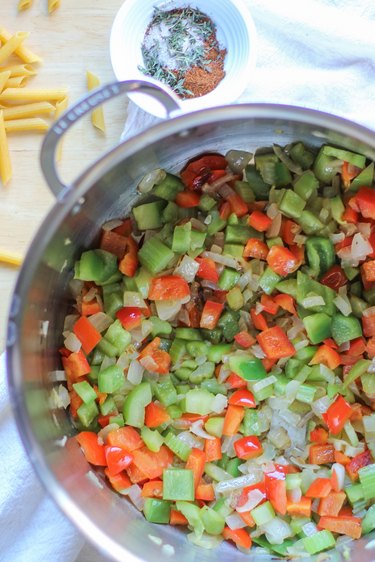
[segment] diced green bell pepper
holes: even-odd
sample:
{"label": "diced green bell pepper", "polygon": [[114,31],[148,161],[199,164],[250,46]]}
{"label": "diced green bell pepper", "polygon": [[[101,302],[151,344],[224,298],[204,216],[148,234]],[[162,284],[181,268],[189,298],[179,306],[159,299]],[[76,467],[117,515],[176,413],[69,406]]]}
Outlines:
{"label": "diced green bell pepper", "polygon": [[317,237],[309,237],[306,242],[306,249],[307,257],[310,269],[313,276],[319,276],[329,270],[335,262],[335,252],[333,244],[329,238]]}
{"label": "diced green bell pepper", "polygon": [[357,317],[351,316],[345,316],[341,314],[336,314],[333,316],[331,330],[333,338],[338,345],[345,343],[362,336],[362,330],[360,322]]}
{"label": "diced green bell pepper", "polygon": [[229,366],[230,370],[245,380],[250,381],[257,381],[265,378],[267,374],[265,369],[260,359],[257,358],[250,355],[231,355],[229,359]]}
{"label": "diced green bell pepper", "polygon": [[168,524],[170,519],[170,511],[171,507],[170,502],[161,499],[151,498],[145,498],[143,510],[145,517],[149,522],[163,524]]}
{"label": "diced green bell pepper", "polygon": [[189,469],[183,469],[172,468],[163,470],[163,500],[180,500],[193,501],[195,496],[194,491],[194,482],[193,471]]}
{"label": "diced green bell pepper", "polygon": [[331,335],[331,325],[332,321],[331,317],[324,313],[315,313],[304,318],[303,321],[307,334],[310,340],[313,344],[317,344],[330,337]]}
{"label": "diced green bell pepper", "polygon": [[118,273],[117,258],[114,254],[100,249],[96,249],[94,250],[89,250],[82,253],[80,259],[75,264],[75,278],[84,281],[93,281],[98,284],[102,284],[106,282]]}

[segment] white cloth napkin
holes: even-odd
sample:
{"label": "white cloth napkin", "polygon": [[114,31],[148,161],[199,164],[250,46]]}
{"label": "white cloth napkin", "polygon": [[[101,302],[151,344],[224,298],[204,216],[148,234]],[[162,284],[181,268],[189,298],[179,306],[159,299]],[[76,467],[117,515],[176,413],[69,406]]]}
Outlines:
{"label": "white cloth napkin", "polygon": [[[375,0],[274,0],[246,0],[254,19],[258,34],[258,51],[257,66],[253,75],[249,77],[249,85],[239,102],[266,102],[292,104],[318,109],[342,116],[375,129]],[[3,358],[0,363],[0,457],[2,465],[0,492],[0,519],[3,523],[0,535],[0,562],[7,562],[74,562],[104,562],[105,558],[88,545],[45,494],[34,474],[20,443],[10,409],[4,374],[5,367]],[[123,138],[133,135],[159,121],[130,102]]]}

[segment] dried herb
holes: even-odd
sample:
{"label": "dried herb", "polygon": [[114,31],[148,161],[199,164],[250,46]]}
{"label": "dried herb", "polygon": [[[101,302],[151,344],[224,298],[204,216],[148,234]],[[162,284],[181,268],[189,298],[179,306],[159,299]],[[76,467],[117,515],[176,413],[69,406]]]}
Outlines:
{"label": "dried herb", "polygon": [[151,22],[146,31],[142,45],[142,53],[144,66],[138,67],[144,74],[152,77],[168,85],[182,98],[190,98],[205,95],[215,88],[224,76],[224,59],[226,51],[220,48],[216,36],[216,29],[211,19],[197,9],[187,7],[168,11],[155,8]]}

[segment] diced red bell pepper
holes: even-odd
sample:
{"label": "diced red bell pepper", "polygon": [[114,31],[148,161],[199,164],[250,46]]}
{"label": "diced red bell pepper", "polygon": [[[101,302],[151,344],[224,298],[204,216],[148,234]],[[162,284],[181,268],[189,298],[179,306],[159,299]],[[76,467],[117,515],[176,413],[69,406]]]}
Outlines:
{"label": "diced red bell pepper", "polygon": [[168,468],[173,463],[173,453],[163,444],[158,452],[152,452],[146,447],[134,450],[133,454],[134,456],[134,465],[150,479],[155,479],[161,477],[164,469]]}
{"label": "diced red bell pepper", "polygon": [[138,266],[138,244],[130,234],[126,239],[127,245],[125,254],[119,263],[119,269],[121,273],[128,277],[134,277],[136,271]]}
{"label": "diced red bell pepper", "polygon": [[196,500],[213,501],[215,498],[215,493],[213,485],[211,484],[201,483],[203,484],[198,484],[197,488],[196,489],[195,496]]}
{"label": "diced red bell pepper", "polygon": [[215,328],[218,322],[225,304],[207,300],[204,305],[200,321],[200,327],[211,330]]}
{"label": "diced red bell pepper", "polygon": [[342,216],[342,220],[348,223],[355,224],[357,224],[359,220],[359,213],[349,206],[347,206]]}
{"label": "diced red bell pepper", "polygon": [[80,378],[90,373],[91,369],[89,364],[82,350],[76,352],[70,353],[70,355],[65,357],[63,355],[62,360],[63,366],[68,379],[71,383],[75,382]]}
{"label": "diced red bell pepper", "polygon": [[229,384],[230,388],[247,388],[247,382],[236,374],[232,372],[231,372],[227,379],[226,378],[226,383]]}
{"label": "diced red bell pepper", "polygon": [[322,427],[317,427],[310,432],[310,441],[314,443],[323,444],[327,443],[329,435],[327,431],[327,430]]}
{"label": "diced red bell pepper", "polygon": [[337,292],[339,288],[347,284],[348,280],[342,268],[338,265],[334,265],[326,272],[320,280],[320,284],[321,283],[331,288]]}
{"label": "diced red bell pepper", "polygon": [[375,189],[368,187],[361,187],[357,193],[355,197],[356,204],[358,205],[361,215],[365,218],[369,218],[375,220]]}
{"label": "diced red bell pepper", "polygon": [[256,408],[256,403],[253,394],[249,390],[245,389],[239,389],[232,394],[229,399],[228,403],[232,405],[238,406],[242,406],[248,408]]}
{"label": "diced red bell pepper", "polygon": [[86,354],[89,354],[99,342],[102,338],[100,333],[90,322],[85,316],[81,316],[73,326],[73,331],[82,344],[82,347]]}
{"label": "diced red bell pepper", "polygon": [[142,319],[142,312],[140,308],[136,307],[124,307],[116,312],[116,316],[120,321],[123,327],[127,330],[131,330],[141,325]]}
{"label": "diced red bell pepper", "polygon": [[111,475],[107,467],[104,471],[106,476],[114,490],[120,493],[127,489],[131,486],[131,482],[129,478],[126,473],[123,472],[116,475]]}
{"label": "diced red bell pepper", "polygon": [[70,403],[69,408],[71,416],[75,419],[77,418],[77,412],[79,408],[83,403],[83,401],[73,388],[72,387],[69,391]]}
{"label": "diced red bell pepper", "polygon": [[311,484],[305,494],[305,496],[313,499],[318,498],[324,498],[328,496],[332,489],[332,484],[330,478],[316,478]]}
{"label": "diced red bell pepper", "polygon": [[229,405],[224,419],[223,435],[228,436],[232,436],[237,433],[244,416],[245,412],[244,408],[239,406]]}
{"label": "diced red bell pepper", "polygon": [[127,237],[131,235],[133,229],[132,227],[132,223],[130,218],[125,218],[120,225],[114,228],[111,232],[113,232],[125,237]]}
{"label": "diced red bell pepper", "polygon": [[296,352],[294,347],[287,336],[279,326],[274,326],[258,334],[256,337],[260,346],[268,358],[273,359],[279,359],[293,356]]}
{"label": "diced red bell pepper", "polygon": [[289,219],[287,219],[282,221],[282,225],[280,234],[282,239],[288,246],[290,245],[294,245],[295,243],[294,239],[297,234],[301,231],[301,227],[296,223]]}
{"label": "diced red bell pepper", "polygon": [[252,258],[261,260],[265,261],[269,252],[268,245],[261,241],[255,238],[250,238],[247,242],[243,252],[243,257],[248,258]]}
{"label": "diced red bell pepper", "polygon": [[171,509],[170,512],[170,522],[169,520],[170,525],[188,525],[188,521],[184,515],[180,512],[174,509]]}
{"label": "diced red bell pepper", "polygon": [[299,264],[298,260],[292,252],[288,248],[280,246],[275,245],[271,247],[267,256],[267,262],[271,269],[276,273],[281,276],[286,276],[293,272],[297,269]]}
{"label": "diced red bell pepper", "polygon": [[319,521],[317,525],[319,529],[324,529],[335,533],[342,534],[349,536],[354,539],[359,539],[362,533],[361,520],[359,517],[341,516],[334,517],[332,516],[322,516]]}
{"label": "diced red bell pepper", "polygon": [[362,468],[372,463],[372,458],[371,454],[369,450],[365,450],[365,451],[357,455],[351,459],[349,463],[345,467],[347,472],[350,478],[354,481],[358,479],[358,471]]}
{"label": "diced red bell pepper", "polygon": [[82,301],[80,305],[80,308],[82,316],[90,316],[99,312],[103,312],[103,307],[101,303],[95,298],[88,302],[87,302],[83,300]]}
{"label": "diced red bell pepper", "polygon": [[213,439],[205,439],[204,450],[206,458],[206,462],[213,462],[221,459],[222,457],[221,443],[221,439],[217,437]]}
{"label": "diced red bell pepper", "polygon": [[200,190],[204,183],[208,183],[213,170],[225,170],[227,166],[227,162],[223,155],[215,154],[206,154],[189,161],[180,173],[182,181],[187,188],[191,190]]}
{"label": "diced red bell pepper", "polygon": [[375,282],[375,260],[369,260],[362,264],[361,269],[362,269],[362,273],[364,276],[365,280],[369,283]]}
{"label": "diced red bell pepper", "polygon": [[276,512],[282,514],[280,515],[285,515],[287,510],[287,497],[285,475],[281,478],[275,477],[271,474],[265,473],[265,479],[267,496],[269,500]]}
{"label": "diced red bell pepper", "polygon": [[323,418],[328,427],[331,434],[336,435],[342,430],[346,422],[350,419],[352,412],[352,408],[340,394],[332,405],[328,408],[327,412],[323,414]]}
{"label": "diced red bell pepper", "polygon": [[94,465],[99,466],[106,466],[107,464],[105,456],[105,451],[104,446],[98,443],[98,436],[95,432],[87,431],[83,431],[78,434],[75,437],[82,449],[85,457],[88,462]]}
{"label": "diced red bell pepper", "polygon": [[150,402],[145,409],[145,425],[150,428],[155,428],[169,421],[170,417],[164,406],[155,402]]}
{"label": "diced red bell pepper", "polygon": [[258,505],[260,505],[265,502],[268,498],[267,499],[266,484],[264,480],[259,483],[244,487],[238,500],[237,503],[236,507],[241,507],[246,504],[248,500],[248,496],[249,492],[256,490],[260,492],[263,496]]}
{"label": "diced red bell pepper", "polygon": [[344,491],[332,491],[324,498],[322,498],[319,504],[318,513],[321,516],[338,516],[346,500],[346,495]]}
{"label": "diced red bell pepper", "polygon": [[349,188],[351,180],[355,178],[360,172],[361,168],[357,167],[350,163],[346,161],[344,161],[342,166],[341,173],[341,177],[345,188]]}
{"label": "diced red bell pepper", "polygon": [[183,299],[190,295],[190,289],[188,284],[184,278],[178,275],[165,275],[167,276],[156,277],[152,278],[150,285],[148,296],[149,300],[159,301],[170,300],[172,299],[177,300]]}
{"label": "diced red bell pepper", "polygon": [[156,479],[158,480],[150,480],[149,482],[145,482],[142,488],[142,492],[141,493],[142,497],[161,498],[163,497],[163,482],[164,481]]}
{"label": "diced red bell pepper", "polygon": [[129,452],[133,452],[135,450],[140,448],[144,445],[143,441],[140,436],[136,429],[130,426],[125,426],[114,430],[108,433],[107,438],[107,444],[115,447],[119,447]]}
{"label": "diced red bell pepper", "polygon": [[[192,470],[194,479],[194,488],[196,489],[201,481],[203,475],[206,462],[211,462],[207,460],[206,452],[199,449],[193,447],[189,456],[187,460],[185,468],[189,470]],[[220,450],[221,453],[221,447]]]}
{"label": "diced red bell pepper", "polygon": [[234,336],[234,340],[235,340],[237,344],[246,349],[247,349],[253,345],[256,341],[254,337],[246,331],[242,330],[244,331],[239,332]]}
{"label": "diced red bell pepper", "polygon": [[100,249],[107,251],[117,256],[121,260],[126,252],[127,246],[127,238],[112,231],[103,230],[100,243]]}
{"label": "diced red bell pepper", "polygon": [[248,212],[248,207],[245,201],[235,192],[229,194],[226,199],[227,201],[230,205],[232,213],[234,213],[237,217],[241,217],[247,214]]}
{"label": "diced red bell pepper", "polygon": [[199,269],[196,275],[202,279],[210,281],[214,283],[217,283],[219,279],[219,275],[214,260],[210,258],[202,258],[198,257],[194,259],[199,265]]}
{"label": "diced red bell pepper", "polygon": [[270,296],[263,293],[261,296],[260,304],[262,305],[264,311],[272,315],[274,315],[278,312],[279,306],[275,300],[271,297]]}
{"label": "diced red bell pepper", "polygon": [[201,197],[199,193],[186,190],[181,192],[177,193],[175,200],[175,202],[179,207],[184,208],[191,208],[196,207],[199,205],[200,201],[200,197]]}
{"label": "diced red bell pepper", "polygon": [[363,315],[362,318],[362,322],[363,332],[366,337],[371,337],[375,336],[375,314],[368,316]]}
{"label": "diced red bell pepper", "polygon": [[291,313],[293,315],[297,315],[297,312],[295,306],[295,301],[292,296],[285,294],[278,294],[273,297],[273,299],[278,306],[284,310]]}
{"label": "diced red bell pepper", "polygon": [[268,325],[266,319],[262,313],[257,313],[255,308],[250,309],[250,314],[253,325],[257,330],[263,331],[267,329]]}
{"label": "diced red bell pepper", "polygon": [[260,232],[264,232],[265,231],[270,227],[272,223],[272,219],[266,215],[266,214],[256,210],[251,213],[248,220],[248,223],[251,227]]}
{"label": "diced red bell pepper", "polygon": [[232,208],[229,202],[224,200],[220,205],[219,210],[219,215],[222,220],[228,220],[229,217],[232,213]]}
{"label": "diced red bell pepper", "polygon": [[223,536],[225,540],[230,540],[234,542],[236,546],[247,550],[251,548],[252,540],[249,534],[246,530],[242,528],[236,529],[230,529],[229,527],[225,527],[223,531]]}
{"label": "diced red bell pepper", "polygon": [[330,443],[324,444],[316,444],[310,446],[309,455],[309,460],[311,464],[315,464],[319,465],[324,464],[335,462],[335,452],[334,445]]}
{"label": "diced red bell pepper", "polygon": [[106,461],[107,463],[109,474],[113,475],[117,475],[128,467],[133,461],[133,455],[121,448],[116,446],[105,445],[104,448]]}
{"label": "diced red bell pepper", "polygon": [[236,454],[238,458],[247,460],[259,456],[263,453],[263,447],[257,436],[246,436],[239,439],[234,443],[234,447]]}

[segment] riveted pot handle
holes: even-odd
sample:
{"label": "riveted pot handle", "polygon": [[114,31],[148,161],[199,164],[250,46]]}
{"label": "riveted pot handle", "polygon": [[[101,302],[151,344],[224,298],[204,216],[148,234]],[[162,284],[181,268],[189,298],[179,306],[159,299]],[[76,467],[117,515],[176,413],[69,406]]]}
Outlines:
{"label": "riveted pot handle", "polygon": [[168,88],[155,81],[129,80],[130,81],[117,82],[111,83],[94,90],[80,100],[66,111],[53,125],[46,134],[42,145],[40,159],[42,170],[49,187],[57,198],[63,198],[64,194],[71,188],[64,184],[60,178],[56,166],[56,150],[59,142],[64,134],[82,117],[104,102],[113,98],[121,94],[138,93],[146,94],[159,102],[164,108],[166,112],[166,116],[170,117],[173,113],[182,110],[177,96]]}

